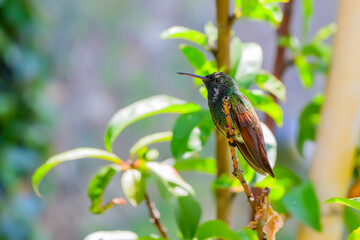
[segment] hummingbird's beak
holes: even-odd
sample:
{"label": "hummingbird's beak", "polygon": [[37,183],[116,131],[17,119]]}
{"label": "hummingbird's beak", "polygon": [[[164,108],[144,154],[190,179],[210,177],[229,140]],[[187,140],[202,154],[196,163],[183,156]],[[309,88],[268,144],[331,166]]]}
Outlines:
{"label": "hummingbird's beak", "polygon": [[198,75],[188,73],[178,72],[177,73],[177,74],[189,76],[196,78],[202,79],[203,81],[207,81],[208,79],[206,77]]}

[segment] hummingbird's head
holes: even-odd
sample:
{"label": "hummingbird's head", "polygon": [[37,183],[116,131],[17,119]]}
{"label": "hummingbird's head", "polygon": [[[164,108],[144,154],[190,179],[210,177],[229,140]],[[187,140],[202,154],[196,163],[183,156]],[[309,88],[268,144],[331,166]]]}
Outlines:
{"label": "hummingbird's head", "polygon": [[190,76],[192,77],[201,79],[203,81],[207,88],[213,88],[226,87],[228,88],[237,87],[237,85],[235,81],[229,76],[222,72],[215,72],[211,74],[204,76],[197,75],[188,73],[178,72],[178,74],[183,75]]}
{"label": "hummingbird's head", "polygon": [[197,78],[200,78],[204,83],[208,91],[208,97],[210,101],[215,101],[225,96],[230,93],[233,89],[237,89],[238,87],[235,81],[229,76],[222,72],[215,72],[211,74],[205,76],[201,76],[193,74],[178,72],[178,74],[185,75]]}

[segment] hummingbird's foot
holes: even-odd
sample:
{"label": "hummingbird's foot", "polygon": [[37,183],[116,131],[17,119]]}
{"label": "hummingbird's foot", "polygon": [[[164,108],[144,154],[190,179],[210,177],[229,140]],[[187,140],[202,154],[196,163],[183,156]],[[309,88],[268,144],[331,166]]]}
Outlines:
{"label": "hummingbird's foot", "polygon": [[236,147],[237,145],[235,141],[231,142],[233,143],[229,142],[229,146],[232,147]]}
{"label": "hummingbird's foot", "polygon": [[[232,129],[232,133],[230,135],[230,131],[227,132],[227,136],[225,136],[229,139],[235,136],[233,135],[235,134],[233,134],[235,130],[236,129]],[[228,129],[227,127],[226,129]]]}

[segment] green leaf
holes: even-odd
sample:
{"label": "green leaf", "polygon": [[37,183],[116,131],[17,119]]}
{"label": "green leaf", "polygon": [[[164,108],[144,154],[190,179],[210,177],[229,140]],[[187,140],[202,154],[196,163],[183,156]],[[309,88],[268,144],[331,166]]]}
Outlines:
{"label": "green leaf", "polygon": [[200,70],[203,66],[205,64],[206,58],[204,54],[201,51],[194,47],[181,44],[179,47],[182,52],[186,57],[189,62],[196,70]]}
{"label": "green leaf", "polygon": [[187,103],[184,101],[170,96],[164,95],[157,95],[136,102],[118,111],[111,119],[108,125],[107,130],[105,136],[105,146],[108,151],[111,151],[112,147],[111,146],[114,141],[119,134],[129,125],[134,122],[153,115],[165,113],[187,113],[200,110],[200,106],[193,103]]}
{"label": "green leaf", "polygon": [[[211,74],[214,72],[218,71],[216,61],[214,60],[212,61],[206,60],[204,65],[200,68],[202,69],[196,69],[195,74],[199,75],[204,76]],[[194,85],[198,87],[199,86],[203,85],[203,81],[201,79],[197,78],[193,78],[194,82]]]}
{"label": "green leaf", "polygon": [[121,179],[122,188],[125,195],[131,204],[135,207],[139,204],[141,203],[145,196],[145,181],[144,177],[141,172],[135,169],[128,169],[130,170],[126,170]]}
{"label": "green leaf", "polygon": [[236,233],[229,229],[229,227],[223,222],[219,220],[211,220],[202,224],[198,229],[196,236],[198,240],[203,240],[211,238],[217,238],[233,240],[241,240],[239,236]]}
{"label": "green leaf", "polygon": [[175,158],[179,158],[188,153],[187,155],[194,152],[199,152],[205,144],[213,131],[214,127],[209,111],[203,110],[199,111],[186,114],[179,116],[175,123],[173,130],[173,137],[171,143],[171,149],[172,153]]}
{"label": "green leaf", "polygon": [[[332,51],[331,46],[328,45],[320,42],[317,42],[313,41],[312,43],[306,44],[302,47],[301,52],[302,55],[306,61],[305,66],[304,64],[305,77],[307,76],[306,73],[310,74],[315,75],[315,73],[319,72],[323,74],[327,74],[328,72],[331,60],[331,53]],[[310,84],[310,79],[309,82]]]}
{"label": "green leaf", "polygon": [[313,73],[312,73],[310,64],[308,62],[306,57],[302,55],[301,55],[297,57],[296,57],[294,62],[297,68],[298,72],[300,76],[301,81],[304,87],[307,88],[311,87],[313,83]]}
{"label": "green leaf", "polygon": [[306,182],[298,186],[293,188],[283,196],[283,202],[288,212],[298,219],[303,223],[309,226],[318,231],[321,231],[320,214],[319,203],[315,191],[311,182]]}
{"label": "green leaf", "polygon": [[330,65],[331,59],[331,46],[321,43],[309,43],[311,44],[304,45],[300,53],[304,56],[309,56],[309,59],[312,59],[312,61],[307,63],[310,70],[311,73],[314,74],[317,72],[319,72],[323,74],[327,74]]}
{"label": "green leaf", "polygon": [[90,234],[86,236],[84,240],[127,240],[136,240],[138,239],[138,235],[137,237],[136,233],[128,231],[99,231]]}
{"label": "green leaf", "polygon": [[130,151],[130,155],[133,155],[137,153],[141,148],[146,147],[151,144],[158,143],[158,142],[171,141],[172,137],[172,131],[168,131],[164,132],[160,132],[149,135],[144,137],[140,139],[131,147]]}
{"label": "green leaf", "polygon": [[301,179],[290,170],[282,166],[276,166],[273,170],[275,175],[275,179],[270,176],[267,176],[259,182],[255,183],[254,187],[266,188],[264,187],[269,187],[271,190],[269,198],[273,208],[280,213],[286,213],[287,211],[282,201],[283,196],[294,186],[301,184]]}
{"label": "green leaf", "polygon": [[243,175],[245,179],[248,183],[251,183],[254,178],[255,174],[256,173],[254,169],[249,166],[251,165],[249,165],[241,154],[237,148],[237,154],[241,169],[243,170]]}
{"label": "green leaf", "polygon": [[360,212],[351,207],[345,206],[343,214],[344,222],[348,232],[352,232],[353,231],[360,226]]}
{"label": "green leaf", "polygon": [[318,31],[313,39],[313,41],[311,42],[319,44],[320,43],[331,36],[337,31],[337,27],[336,23],[332,23],[328,25],[323,27],[320,29]]}
{"label": "green leaf", "polygon": [[179,171],[187,171],[187,170],[212,174],[216,174],[217,172],[216,162],[214,158],[191,158],[179,161],[176,161],[174,168]]}
{"label": "green leaf", "polygon": [[181,196],[177,198],[177,203],[175,207],[175,215],[176,221],[182,234],[185,240],[186,239],[193,239],[199,223],[201,215],[201,209],[200,205],[191,194],[186,196]]}
{"label": "green leaf", "polygon": [[217,41],[218,37],[218,33],[217,29],[214,25],[212,21],[208,21],[205,26],[204,28],[205,34],[207,38],[209,46],[211,47],[215,47],[215,41]]}
{"label": "green leaf", "polygon": [[102,202],[105,189],[109,183],[110,181],[116,173],[121,171],[121,166],[119,165],[112,164],[103,167],[96,173],[94,177],[89,184],[88,191],[88,196],[91,202],[91,206],[89,208],[90,212],[97,214],[101,214],[102,213],[106,210],[103,206],[103,202]]}
{"label": "green leaf", "polygon": [[281,46],[285,47],[290,48],[290,49],[293,53],[297,53],[301,47],[301,46],[300,42],[296,36],[282,36],[278,38],[278,45]]}
{"label": "green leaf", "polygon": [[338,203],[354,208],[358,210],[360,210],[360,197],[358,198],[354,198],[350,199],[346,198],[334,197],[335,198],[331,198],[325,201],[325,203]]}
{"label": "green leaf", "polygon": [[46,174],[53,168],[59,164],[63,162],[81,159],[84,158],[97,158],[101,159],[120,164],[122,160],[114,154],[108,152],[100,149],[90,148],[78,148],[65,152],[61,153],[50,158],[36,170],[32,177],[32,182],[33,188],[35,192],[38,196],[42,196],[41,195],[38,188],[41,181]]}
{"label": "green leaf", "polygon": [[243,44],[239,38],[238,37],[234,37],[231,41],[230,46],[230,61],[231,65],[230,69],[229,74],[233,79],[235,79],[235,75],[239,65],[241,58],[243,46]]}
{"label": "green leaf", "polygon": [[301,0],[302,6],[303,17],[302,18],[303,22],[302,23],[302,36],[303,40],[305,40],[307,36],[309,27],[309,22],[311,17],[313,13],[313,0]]}
{"label": "green leaf", "polygon": [[348,236],[347,240],[359,240],[360,238],[360,227],[355,230]]}
{"label": "green leaf", "polygon": [[255,20],[266,21],[270,23],[270,24],[277,27],[282,20],[283,15],[281,9],[277,3],[272,2],[264,3],[263,1],[255,0],[243,0],[242,3],[242,16]]}
{"label": "green leaf", "polygon": [[255,81],[258,86],[258,87],[271,93],[276,96],[276,97],[282,101],[286,101],[286,90],[284,84],[272,74],[263,70],[256,76],[256,77]]}
{"label": "green leaf", "polygon": [[303,109],[300,115],[299,122],[299,129],[297,139],[297,148],[300,154],[302,155],[303,153],[303,149],[304,143],[308,140],[314,141],[316,133],[317,127],[320,121],[320,111],[324,100],[324,96],[321,94],[317,95],[316,95],[314,99]]}
{"label": "green leaf", "polygon": [[174,196],[178,197],[181,196],[185,196],[191,194],[195,194],[194,190],[193,189],[189,184],[185,182],[176,170],[171,166],[167,164],[158,162],[145,162],[146,166],[160,179],[163,185],[166,189],[169,192]]}
{"label": "green leaf", "polygon": [[235,0],[235,9],[236,7],[239,11],[241,9],[242,5],[242,0]]}
{"label": "green leaf", "polygon": [[224,173],[219,177],[218,177],[213,181],[212,188],[215,189],[220,189],[227,188],[236,187],[241,185],[237,178],[233,177],[235,176],[230,176]]}
{"label": "green leaf", "polygon": [[205,86],[203,86],[199,88],[199,92],[206,100],[208,98],[208,94],[207,90]]}
{"label": "green leaf", "polygon": [[283,116],[282,110],[280,107],[274,100],[272,97],[264,93],[263,91],[259,90],[250,90],[240,89],[241,91],[248,99],[255,108],[264,112],[274,119],[274,120],[278,126],[282,126]]}
{"label": "green leaf", "polygon": [[256,231],[253,230],[245,227],[242,227],[242,231],[237,233],[239,236],[241,240],[259,240],[258,236],[256,232]]}
{"label": "green leaf", "polygon": [[179,38],[191,41],[200,45],[205,46],[206,44],[206,36],[202,33],[185,27],[179,26],[174,26],[166,30],[161,33],[160,38],[164,39],[168,39]]}
{"label": "green leaf", "polygon": [[249,88],[254,81],[257,75],[261,69],[263,58],[262,50],[260,46],[256,43],[242,43],[239,38],[234,38],[231,43],[230,49],[231,51],[231,66],[229,75],[234,78],[234,79],[238,84],[240,88],[245,88],[245,89]]}
{"label": "green leaf", "polygon": [[156,160],[159,156],[160,154],[158,150],[156,149],[149,149],[151,150],[147,151],[146,156],[144,159],[146,161],[152,161]]}

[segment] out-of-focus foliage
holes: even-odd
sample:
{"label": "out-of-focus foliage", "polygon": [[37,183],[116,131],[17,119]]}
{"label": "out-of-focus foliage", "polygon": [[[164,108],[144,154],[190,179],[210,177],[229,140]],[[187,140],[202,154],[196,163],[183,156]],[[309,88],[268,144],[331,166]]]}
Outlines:
{"label": "out-of-focus foliage", "polygon": [[107,209],[113,206],[115,204],[109,204],[103,205],[103,201],[104,191],[107,186],[116,173],[120,172],[121,170],[121,166],[115,164],[111,164],[106,166],[105,166],[99,170],[89,184],[88,191],[88,196],[91,201],[91,205],[89,209],[92,213],[99,214],[103,212]]}
{"label": "out-of-focus foliage", "polygon": [[[337,28],[336,24],[332,23],[319,29],[315,35],[311,40],[308,40],[308,33],[309,25],[313,11],[313,0],[302,0],[302,12],[303,16],[302,20],[302,36],[300,40],[294,35],[279,38],[278,43],[279,45],[287,47],[290,51],[292,60],[296,67],[301,81],[305,88],[309,88],[313,85],[315,77],[317,73],[323,74],[327,74],[330,65],[331,57],[331,46],[323,41],[331,37],[336,32]],[[300,115],[299,122],[299,129],[296,142],[298,151],[302,156],[304,143],[307,141],[315,141],[315,135],[320,119],[320,110],[325,97],[321,94],[319,94],[307,105],[304,108]]]}
{"label": "out-of-focus foliage", "polygon": [[353,231],[360,226],[360,212],[356,210],[353,208],[345,206],[343,216],[345,225],[349,233]]}
{"label": "out-of-focus foliage", "polygon": [[314,141],[317,127],[320,122],[320,111],[322,104],[324,100],[324,96],[322,94],[318,94],[307,106],[305,106],[300,115],[299,122],[299,126],[297,142],[297,148],[300,154],[303,154],[303,147],[306,141]]}
{"label": "out-of-focus foliage", "polygon": [[335,197],[328,199],[325,203],[329,204],[330,203],[337,203],[345,205],[350,207],[353,209],[347,208],[345,208],[344,215],[344,220],[349,232],[351,232],[352,233],[348,236],[347,240],[353,240],[360,239],[360,226],[359,228],[360,219],[358,214],[353,212],[352,209],[360,210],[360,197],[356,198],[346,198]]}
{"label": "out-of-focus foliage", "polygon": [[[180,116],[175,123],[173,130],[173,137],[171,143],[171,147],[172,153],[175,158],[188,157],[192,155],[193,153],[200,152],[203,146],[204,146],[214,129],[214,125],[213,125],[209,111],[201,110],[201,111],[185,114]],[[187,142],[189,144],[183,144]]]}
{"label": "out-of-focus foliage", "polygon": [[356,240],[360,239],[360,227],[358,228],[351,233],[348,237],[347,240]]}
{"label": "out-of-focus foliage", "polygon": [[278,26],[281,21],[282,21],[282,16],[283,18],[282,12],[277,2],[282,2],[280,1],[269,1],[249,0],[236,0],[235,2],[236,10],[236,14],[240,15],[243,17],[255,20],[264,21],[268,21],[271,25]]}
{"label": "out-of-focus foliage", "polygon": [[315,191],[311,182],[305,182],[300,185],[292,189],[284,195],[283,203],[289,212],[295,217],[307,225],[318,231],[321,231],[320,214],[320,209],[318,200]]}
{"label": "out-of-focus foliage", "polygon": [[123,129],[132,123],[146,117],[161,113],[187,113],[199,110],[201,109],[198,105],[191,103],[187,103],[183,101],[173,97],[164,95],[158,95],[137,102],[117,112],[110,121],[105,135],[105,146],[108,151],[111,151],[113,142]]}
{"label": "out-of-focus foliage", "polygon": [[360,210],[360,197],[358,198],[354,198],[350,199],[346,198],[335,197],[333,198],[328,199],[325,203],[338,203],[349,206],[350,207],[354,208],[358,210]]}
{"label": "out-of-focus foliage", "polygon": [[200,240],[203,240],[211,238],[218,238],[232,240],[239,240],[248,238],[249,239],[254,239],[254,240],[258,239],[258,238],[255,232],[249,229],[248,230],[248,231],[244,229],[242,233],[237,233],[231,230],[224,222],[217,220],[212,220],[204,223],[199,227],[196,237]]}
{"label": "out-of-focus foliage", "polygon": [[50,120],[48,108],[42,94],[44,83],[44,68],[45,64],[35,43],[38,30],[38,22],[35,6],[31,0],[24,1],[2,0],[0,4],[0,197],[1,201],[0,208],[0,238],[13,240],[28,239],[37,239],[32,225],[41,210],[41,204],[38,198],[32,193],[29,181],[31,175],[35,169],[41,162],[47,152],[50,136],[47,125]]}
{"label": "out-of-focus foliage", "polygon": [[[211,174],[216,174],[216,164],[211,154],[206,153],[207,158],[200,155],[214,129],[209,112],[196,104],[165,95],[157,95],[134,103],[118,111],[110,120],[105,136],[105,150],[93,149],[89,152],[76,150],[53,156],[34,173],[33,184],[35,191],[43,177],[50,169],[65,161],[94,157],[111,161],[115,163],[104,167],[97,172],[88,187],[88,196],[91,203],[90,212],[100,214],[115,205],[125,203],[124,199],[114,198],[110,201],[103,200],[106,187],[116,174],[122,174],[121,185],[128,202],[135,207],[145,203],[150,206],[148,188],[150,184],[156,182],[160,195],[173,206],[175,218],[178,228],[178,236],[183,239],[206,239],[211,238],[234,239],[259,239],[253,230],[244,228],[239,232],[230,229],[225,223],[216,220],[200,223],[202,211],[201,206],[197,201],[193,187],[184,180],[177,171],[191,170]],[[281,127],[283,115],[281,107],[269,94],[273,94],[281,100],[286,100],[286,88],[276,77],[262,69],[263,55],[260,45],[253,42],[242,42],[234,33],[231,43],[231,65],[229,74],[238,84],[255,108],[268,114]],[[240,156],[240,163],[247,181],[257,187],[269,187],[273,189],[269,197],[275,210],[292,216],[316,230],[321,230],[318,199],[311,183],[300,178],[285,167],[274,166],[275,178],[259,176]],[[215,59],[216,53],[217,29],[211,21],[204,26],[204,33],[183,26],[175,26],[163,31],[160,37],[164,39],[180,38],[189,42],[179,45],[180,50],[194,69],[195,74],[205,75],[218,71],[224,71],[225,67],[217,66]],[[320,30],[312,41],[304,42],[292,36],[279,39],[279,44],[288,47],[291,51],[292,61],[296,66],[303,84],[306,88],[312,86],[315,72],[326,73],[330,59],[330,48],[322,42],[334,32],[334,27],[331,25]],[[129,159],[124,162],[112,152],[112,144],[126,127],[135,122],[146,118],[165,113],[179,114],[172,131],[151,134],[138,140],[123,159]],[[283,19],[278,0],[235,0],[234,20],[241,18],[265,21],[276,27]],[[231,188],[235,194],[243,191],[238,181],[234,178],[222,174],[213,183],[213,188]],[[96,232],[84,238],[88,240],[100,238],[106,239],[115,238],[137,239],[138,235],[132,232],[118,231],[114,232]],[[272,132],[263,126],[266,146],[271,164],[275,165],[277,144]],[[169,141],[173,158],[156,160],[160,155],[156,149],[149,149],[150,144]],[[312,0],[305,0],[304,5],[304,31],[306,34],[312,10]],[[198,89],[200,94],[206,98],[207,91],[200,79],[194,79],[194,87]],[[139,239],[162,239],[154,235],[142,237]],[[318,111],[311,108],[304,118],[312,114],[316,115]],[[303,141],[314,138],[313,135],[302,137]],[[314,128],[313,125],[303,124],[303,128]],[[254,90],[253,86],[260,88]]]}
{"label": "out-of-focus foliage", "polygon": [[38,186],[45,175],[53,168],[59,164],[67,161],[71,161],[80,159],[85,158],[97,158],[120,164],[122,160],[115,155],[109,152],[100,149],[88,148],[77,148],[79,149],[74,149],[54,156],[49,159],[42,165],[36,170],[32,178],[33,186],[36,194],[40,196],[41,195],[38,189]]}

